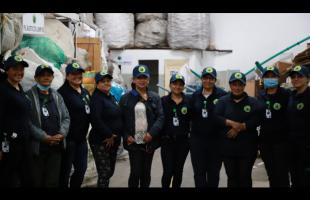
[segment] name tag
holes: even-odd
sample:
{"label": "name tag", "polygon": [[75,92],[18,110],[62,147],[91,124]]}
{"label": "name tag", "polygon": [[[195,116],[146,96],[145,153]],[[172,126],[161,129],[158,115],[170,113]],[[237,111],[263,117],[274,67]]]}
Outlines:
{"label": "name tag", "polygon": [[266,109],[266,117],[267,119],[271,119],[272,118],[272,114],[270,109]]}
{"label": "name tag", "polygon": [[46,107],[42,107],[42,112],[45,117],[48,117],[49,115],[49,113]]}
{"label": "name tag", "polygon": [[2,144],[2,150],[4,153],[8,153],[9,151],[9,142],[7,141],[3,141]]}
{"label": "name tag", "polygon": [[85,105],[85,110],[86,114],[90,114],[90,107],[87,105]]}
{"label": "name tag", "polygon": [[202,109],[202,116],[203,118],[207,118],[208,117],[208,113],[207,109]]}
{"label": "name tag", "polygon": [[179,119],[177,117],[173,117],[173,125],[177,127],[178,125],[179,127]]}

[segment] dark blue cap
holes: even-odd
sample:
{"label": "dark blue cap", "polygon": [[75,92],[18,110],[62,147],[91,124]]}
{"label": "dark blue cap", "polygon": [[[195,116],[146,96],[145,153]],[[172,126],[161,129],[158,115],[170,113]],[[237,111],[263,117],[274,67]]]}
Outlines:
{"label": "dark blue cap", "polygon": [[201,77],[208,75],[210,75],[214,78],[216,79],[217,78],[217,74],[216,70],[212,67],[208,67],[204,68],[201,74]]}
{"label": "dark blue cap", "polygon": [[235,81],[239,81],[243,84],[245,85],[246,83],[246,78],[245,74],[244,74],[240,72],[236,72],[232,74],[229,80],[229,83],[231,83]]}
{"label": "dark blue cap", "polygon": [[289,76],[292,76],[292,74],[297,73],[303,76],[308,77],[309,77],[309,71],[307,67],[300,65],[295,66],[291,71],[290,70]]}
{"label": "dark blue cap", "polygon": [[277,68],[273,66],[266,66],[268,67],[264,68],[263,75],[264,77],[267,72],[272,72],[277,76],[279,76],[279,72],[278,68]]}
{"label": "dark blue cap", "polygon": [[147,66],[145,65],[140,65],[136,66],[133,70],[133,77],[135,77],[135,78],[143,75],[149,78],[150,76],[150,72]]}
{"label": "dark blue cap", "polygon": [[36,77],[40,75],[45,71],[48,71],[52,74],[54,74],[54,72],[51,66],[44,64],[40,65],[36,68],[35,74],[35,78]]}
{"label": "dark blue cap", "polygon": [[76,72],[82,72],[82,73],[86,71],[77,63],[75,62],[68,64],[66,68],[66,74],[68,74]]}
{"label": "dark blue cap", "polygon": [[184,76],[183,76],[180,74],[173,74],[170,79],[170,83],[174,82],[178,80],[182,81],[183,83],[184,84],[185,84],[185,80]]}
{"label": "dark blue cap", "polygon": [[11,67],[18,66],[16,65],[21,64],[25,67],[27,67],[30,65],[25,61],[24,61],[22,57],[19,55],[14,55],[10,56],[5,62],[4,60],[4,68],[6,71]]}
{"label": "dark blue cap", "polygon": [[102,70],[101,72],[96,73],[95,78],[96,83],[97,83],[103,79],[105,77],[109,77],[107,78],[113,79],[112,75],[109,74],[106,70]]}

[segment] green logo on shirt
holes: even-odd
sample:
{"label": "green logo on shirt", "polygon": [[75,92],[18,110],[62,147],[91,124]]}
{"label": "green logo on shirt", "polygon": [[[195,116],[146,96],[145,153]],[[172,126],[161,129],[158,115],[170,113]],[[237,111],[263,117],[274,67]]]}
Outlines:
{"label": "green logo on shirt", "polygon": [[244,111],[246,112],[250,112],[251,111],[251,107],[249,105],[245,105],[247,106],[244,106]]}
{"label": "green logo on shirt", "polygon": [[299,103],[298,105],[297,103],[297,108],[298,110],[302,110],[304,107],[304,103]]}
{"label": "green logo on shirt", "polygon": [[213,103],[214,105],[217,104],[218,100],[219,99],[214,99]]}
{"label": "green logo on shirt", "polygon": [[181,109],[181,113],[184,115],[187,114],[187,107],[182,107]]}
{"label": "green logo on shirt", "polygon": [[281,104],[279,103],[275,103],[273,106],[274,110],[280,110],[281,108]]}

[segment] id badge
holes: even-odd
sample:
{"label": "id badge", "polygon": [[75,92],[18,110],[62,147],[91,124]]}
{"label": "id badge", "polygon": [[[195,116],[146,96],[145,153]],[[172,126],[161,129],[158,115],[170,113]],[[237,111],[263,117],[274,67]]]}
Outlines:
{"label": "id badge", "polygon": [[85,108],[86,114],[90,114],[90,109],[89,105],[85,105]]}
{"label": "id badge", "polygon": [[9,151],[9,142],[7,141],[3,141],[2,144],[2,150],[4,153],[8,153]]}
{"label": "id badge", "polygon": [[49,115],[49,113],[46,107],[42,107],[42,112],[45,117],[48,117]]}
{"label": "id badge", "polygon": [[272,115],[271,114],[271,110],[270,109],[266,109],[266,117],[267,119],[271,119]]}
{"label": "id badge", "polygon": [[177,117],[173,117],[173,125],[175,126],[179,126],[179,121]]}
{"label": "id badge", "polygon": [[203,118],[207,118],[208,116],[208,114],[207,109],[202,109],[202,116]]}

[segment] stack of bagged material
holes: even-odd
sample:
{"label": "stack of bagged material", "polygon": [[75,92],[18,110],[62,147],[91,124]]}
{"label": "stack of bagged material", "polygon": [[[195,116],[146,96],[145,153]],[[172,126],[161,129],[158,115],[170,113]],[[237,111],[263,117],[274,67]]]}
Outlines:
{"label": "stack of bagged material", "polygon": [[185,48],[205,50],[209,46],[210,24],[210,18],[209,14],[205,13],[168,13],[168,33],[167,38],[169,46],[173,49],[180,49]]}
{"label": "stack of bagged material", "polygon": [[136,47],[145,48],[162,47],[166,47],[167,45],[166,39],[167,31],[167,23],[166,16],[168,16],[164,13],[137,13],[136,16],[137,21],[140,22],[137,26],[135,32],[135,45]]}
{"label": "stack of bagged material", "polygon": [[94,18],[93,13],[79,13],[80,19],[81,21],[91,25],[95,24],[94,23]]}
{"label": "stack of bagged material", "polygon": [[307,49],[300,53],[296,55],[294,59],[293,60],[294,64],[297,65],[304,65],[308,67],[310,67],[310,47],[307,48]]}
{"label": "stack of bagged material", "polygon": [[103,29],[103,38],[109,48],[122,48],[133,47],[134,45],[134,15],[131,13],[95,13],[95,22],[98,27]]}
{"label": "stack of bagged material", "polygon": [[22,21],[21,16],[11,13],[1,13],[0,16],[1,19],[0,24],[0,54],[4,53],[9,50],[14,50],[19,44],[22,39],[23,34],[22,27]]}

